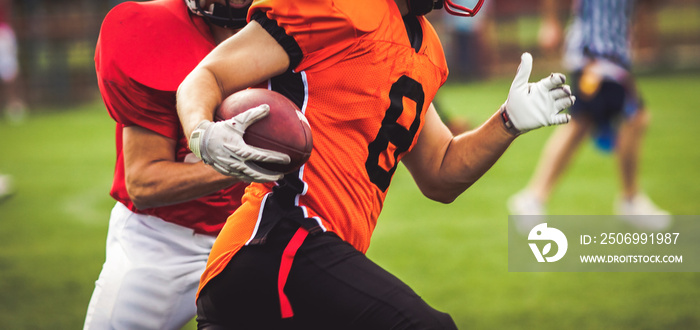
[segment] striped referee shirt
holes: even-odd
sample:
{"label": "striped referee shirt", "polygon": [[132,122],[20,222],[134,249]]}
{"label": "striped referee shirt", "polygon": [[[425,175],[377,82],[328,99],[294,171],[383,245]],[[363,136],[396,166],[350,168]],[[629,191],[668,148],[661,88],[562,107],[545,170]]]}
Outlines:
{"label": "striped referee shirt", "polygon": [[630,40],[631,24],[635,0],[574,0],[573,7],[573,20],[568,29],[564,61],[564,66],[568,69],[574,71],[580,69],[592,58],[603,58],[629,69],[631,64],[631,44]]}

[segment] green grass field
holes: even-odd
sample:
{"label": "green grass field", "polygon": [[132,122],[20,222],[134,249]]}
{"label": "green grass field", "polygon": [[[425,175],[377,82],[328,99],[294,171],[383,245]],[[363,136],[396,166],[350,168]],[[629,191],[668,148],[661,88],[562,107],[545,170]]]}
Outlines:
{"label": "green grass field", "polygon": [[[506,198],[526,185],[542,146],[552,130],[544,128],[521,136],[492,170],[450,206],[429,201],[421,195],[403,167],[397,172],[368,255],[409,284],[432,305],[451,314],[461,328],[492,329],[700,329],[700,273],[508,273]],[[0,204],[0,329],[81,329],[85,310],[103,259],[108,217],[113,202],[108,195],[114,159],[114,125],[99,102],[72,109],[35,111],[25,123],[16,126],[0,120],[0,172],[14,175],[16,195]],[[642,76],[640,83],[654,117],[644,146],[641,185],[657,203],[675,214],[700,215],[700,182],[696,165],[700,164],[699,131],[700,116],[699,75]],[[611,155],[599,152],[589,143],[584,146],[555,192],[549,210],[554,214],[610,214],[618,186],[615,161]],[[498,108],[507,95],[509,80],[496,80],[478,84],[445,86],[439,95],[444,106],[453,114],[467,116],[473,123],[481,123]]]}

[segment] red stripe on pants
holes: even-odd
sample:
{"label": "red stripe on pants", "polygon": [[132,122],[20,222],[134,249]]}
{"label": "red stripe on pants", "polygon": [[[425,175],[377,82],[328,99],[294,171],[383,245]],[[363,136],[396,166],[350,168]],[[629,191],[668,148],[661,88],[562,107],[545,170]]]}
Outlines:
{"label": "red stripe on pants", "polygon": [[294,313],[290,303],[284,291],[284,287],[286,283],[295,255],[297,251],[304,241],[308,234],[308,231],[302,227],[300,227],[293,236],[283,252],[279,271],[278,282],[278,291],[280,302],[281,314],[282,318],[289,318],[293,317]]}

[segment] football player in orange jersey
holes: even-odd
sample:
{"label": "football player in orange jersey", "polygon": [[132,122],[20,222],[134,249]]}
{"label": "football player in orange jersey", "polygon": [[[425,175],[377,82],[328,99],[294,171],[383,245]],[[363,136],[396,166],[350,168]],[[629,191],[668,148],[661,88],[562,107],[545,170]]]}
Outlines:
{"label": "football player in orange jersey", "polygon": [[448,70],[439,38],[424,15],[435,7],[447,6],[448,11],[469,16],[477,12],[482,0],[472,9],[456,6],[449,0],[319,0],[313,1],[255,0],[248,13],[249,24],[236,35],[219,45],[188,75],[178,89],[177,110],[191,149],[202,159],[228,175],[237,175],[237,161],[242,155],[226,142],[239,134],[235,121],[212,122],[214,109],[228,94],[268,80],[268,86],[293,100],[305,114],[313,131],[314,149],[309,161],[299,170],[274,183],[252,183],[246,190],[241,207],[230,217],[216,241],[201,281],[197,303],[199,329],[452,329],[457,327],[449,315],[433,309],[406,285],[364,256],[398,162],[402,160],[423,193],[430,198],[448,204],[484,174],[519,134],[543,126],[567,123],[569,115],[559,113],[575,101],[562,74],[554,74],[535,83],[528,83],[533,59],[525,53],[505,103],[493,116],[477,129],[455,136],[444,126],[431,102],[440,86],[445,82]]}

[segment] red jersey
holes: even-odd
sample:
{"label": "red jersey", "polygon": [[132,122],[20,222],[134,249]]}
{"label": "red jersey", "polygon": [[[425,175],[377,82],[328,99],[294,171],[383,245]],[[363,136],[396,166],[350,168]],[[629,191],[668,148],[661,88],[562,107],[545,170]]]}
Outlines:
{"label": "red jersey", "polygon": [[141,210],[136,208],[127,194],[124,176],[124,164],[122,148],[122,129],[126,126],[137,125],[176,141],[176,160],[181,162],[190,151],[178,118],[175,103],[175,94],[179,85],[189,72],[215,47],[215,43],[204,20],[189,13],[183,0],[157,0],[146,2],[126,2],[115,7],[107,15],[102,25],[96,49],[95,61],[99,88],[109,114],[116,122],[116,144],[117,158],[111,196],[134,212],[156,216],[166,221],[194,229],[198,233],[217,235],[229,215],[238,207],[245,185],[239,184],[198,199],[178,204]]}
{"label": "red jersey", "polygon": [[391,180],[400,160],[415,144],[423,126],[425,113],[438,89],[446,80],[448,71],[442,47],[435,31],[424,17],[413,18],[413,45],[409,38],[405,24],[394,0],[317,0],[313,1],[255,0],[249,12],[249,19],[258,21],[288,51],[293,71],[272,79],[271,88],[282,93],[300,105],[312,128],[314,147],[310,160],[296,173],[290,174],[275,184],[251,184],[243,198],[243,204],[229,219],[213,248],[200,288],[223,269],[234,254],[244,245],[261,242],[266,232],[280,219],[300,219],[316,222],[322,229],[333,232],[362,252],[367,250]]}

